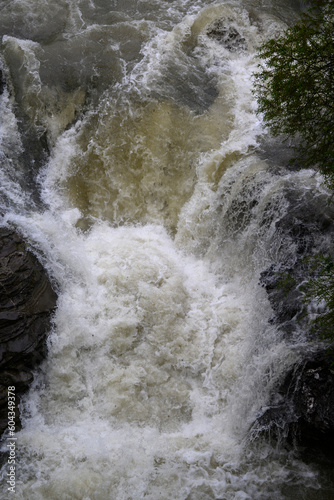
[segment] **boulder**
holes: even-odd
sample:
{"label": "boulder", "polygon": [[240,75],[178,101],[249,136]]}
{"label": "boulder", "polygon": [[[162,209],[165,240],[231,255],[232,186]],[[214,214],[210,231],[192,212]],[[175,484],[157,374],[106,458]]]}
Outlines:
{"label": "boulder", "polygon": [[[28,388],[33,378],[34,370],[47,354],[46,338],[51,326],[51,317],[56,305],[57,296],[41,264],[32,252],[28,250],[24,241],[14,230],[3,227],[0,230],[0,434],[7,428],[8,420],[8,413],[7,394],[8,386],[15,386],[16,408],[22,395]],[[16,424],[20,426],[18,410]]]}
{"label": "boulder", "polygon": [[206,32],[208,37],[215,40],[221,44],[231,52],[245,51],[247,48],[246,40],[238,31],[233,25],[229,24],[228,20],[226,21],[223,19],[218,19],[211,23]]}

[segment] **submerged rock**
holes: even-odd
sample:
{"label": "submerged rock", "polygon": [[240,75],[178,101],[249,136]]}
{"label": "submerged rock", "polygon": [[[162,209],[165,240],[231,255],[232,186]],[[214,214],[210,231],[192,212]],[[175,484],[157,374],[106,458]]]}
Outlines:
{"label": "submerged rock", "polygon": [[213,39],[217,41],[223,45],[232,52],[247,50],[247,46],[245,38],[231,25],[226,24],[223,19],[219,19],[211,23],[206,32],[208,37]]}
{"label": "submerged rock", "polygon": [[[47,352],[46,337],[50,327],[51,315],[56,305],[57,296],[42,266],[35,256],[27,249],[24,240],[13,230],[2,227],[0,231],[0,376],[0,434],[7,428],[8,420],[8,413],[7,394],[8,386],[14,386],[16,397],[16,409],[20,401],[20,397],[28,388],[33,378],[33,371],[45,357]],[[18,409],[17,414],[16,425],[19,426],[19,420]]]}

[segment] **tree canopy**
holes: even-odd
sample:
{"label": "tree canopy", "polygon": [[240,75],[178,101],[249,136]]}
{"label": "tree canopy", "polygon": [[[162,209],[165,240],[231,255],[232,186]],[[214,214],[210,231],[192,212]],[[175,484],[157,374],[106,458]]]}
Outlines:
{"label": "tree canopy", "polygon": [[287,30],[277,39],[272,39],[262,45],[259,50],[259,56],[263,61],[259,72],[255,74],[255,90],[257,94],[259,109],[274,135],[282,134],[297,138],[297,157],[305,167],[318,166],[326,178],[328,185],[334,190],[334,149],[333,145],[334,117],[334,0],[312,0],[309,10],[302,14],[299,22]]}

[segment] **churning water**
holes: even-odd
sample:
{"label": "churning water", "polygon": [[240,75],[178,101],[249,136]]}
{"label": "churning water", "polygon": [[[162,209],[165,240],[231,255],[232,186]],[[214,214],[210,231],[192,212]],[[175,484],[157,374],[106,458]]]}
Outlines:
{"label": "churning water", "polygon": [[[269,320],[272,313],[265,291],[259,284],[260,272],[283,259],[294,259],[294,242],[282,241],[274,225],[288,208],[285,189],[293,187],[301,198],[307,193],[326,197],[321,178],[312,171],[285,171],[279,146],[270,163],[259,146],[267,141],[252,92],[252,74],[258,65],[254,51],[262,41],[277,34],[298,16],[299,2],[264,0],[13,0],[0,6],[1,65],[8,84],[0,98],[1,223],[14,225],[29,239],[59,289],[58,305],[48,343],[49,353],[23,406],[23,429],[17,436],[18,469],[15,498],[32,500],[220,500],[238,499],[331,498],[312,467],[295,458],[294,454],[249,437],[249,431],[260,409],[265,406],[275,384],[306,347],[302,331],[289,343]],[[3,498],[10,497],[4,481]]]}

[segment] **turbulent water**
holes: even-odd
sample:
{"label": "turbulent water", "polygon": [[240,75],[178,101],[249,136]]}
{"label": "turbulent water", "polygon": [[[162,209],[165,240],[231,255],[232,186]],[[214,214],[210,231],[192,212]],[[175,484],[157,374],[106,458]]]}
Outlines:
{"label": "turbulent water", "polygon": [[[302,199],[305,193],[326,197],[321,178],[313,171],[286,171],[282,146],[266,146],[267,136],[252,93],[252,75],[257,68],[256,47],[297,19],[301,2],[284,0],[237,0],[232,2],[201,0],[13,0],[0,6],[1,68],[8,82],[0,99],[1,224],[17,226],[40,257],[60,294],[48,345],[49,353],[22,408],[24,428],[17,435],[18,470],[15,498],[32,500],[137,500],[322,499],[332,498],[316,466],[305,464],[291,452],[271,446],[249,432],[260,410],[267,405],[272,389],[305,348],[306,340],[299,331],[289,343],[270,320],[273,314],[264,289],[259,284],[260,273],[281,260],[294,257],[294,242],[282,241],[274,223],[290,208],[285,189],[293,187]],[[2,498],[11,497],[4,480]]]}

